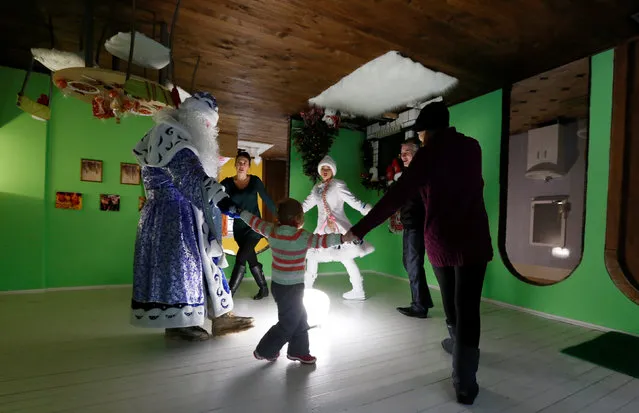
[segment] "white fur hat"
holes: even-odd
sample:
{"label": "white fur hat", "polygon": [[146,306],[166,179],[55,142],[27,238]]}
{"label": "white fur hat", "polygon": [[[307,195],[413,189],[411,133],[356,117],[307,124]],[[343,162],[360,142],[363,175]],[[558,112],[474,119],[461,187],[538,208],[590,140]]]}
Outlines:
{"label": "white fur hat", "polygon": [[327,166],[332,169],[333,176],[335,176],[337,171],[336,163],[335,162],[332,157],[331,157],[327,155],[319,162],[318,167],[318,173],[321,173],[321,169],[323,166]]}

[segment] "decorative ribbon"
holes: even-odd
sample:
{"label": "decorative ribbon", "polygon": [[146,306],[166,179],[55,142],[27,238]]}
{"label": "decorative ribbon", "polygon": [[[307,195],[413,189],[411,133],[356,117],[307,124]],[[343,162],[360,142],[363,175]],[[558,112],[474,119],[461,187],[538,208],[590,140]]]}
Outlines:
{"label": "decorative ribbon", "polygon": [[320,230],[322,233],[325,229],[328,225],[329,230],[333,233],[338,233],[338,228],[336,223],[336,219],[332,213],[327,201],[327,194],[330,184],[333,180],[329,180],[325,182],[324,187],[322,191],[322,201],[325,212],[327,216],[326,220],[323,224]]}

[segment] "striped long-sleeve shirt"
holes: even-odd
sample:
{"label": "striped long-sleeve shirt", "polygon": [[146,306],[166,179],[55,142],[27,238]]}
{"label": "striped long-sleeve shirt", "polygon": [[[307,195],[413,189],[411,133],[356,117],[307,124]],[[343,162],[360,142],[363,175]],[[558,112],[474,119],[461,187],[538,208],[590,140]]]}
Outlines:
{"label": "striped long-sleeve shirt", "polygon": [[306,254],[309,248],[328,248],[342,244],[341,234],[329,234],[323,235],[311,233],[305,230],[285,225],[276,225],[259,218],[247,211],[242,211],[241,217],[253,230],[267,238],[269,242],[273,257],[271,278],[273,282],[285,285],[299,284],[304,282],[304,278]]}

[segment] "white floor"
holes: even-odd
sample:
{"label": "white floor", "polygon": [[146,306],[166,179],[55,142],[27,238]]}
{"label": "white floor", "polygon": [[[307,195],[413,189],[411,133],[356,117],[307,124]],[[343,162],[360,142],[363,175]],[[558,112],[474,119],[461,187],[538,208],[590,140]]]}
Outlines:
{"label": "white floor", "polygon": [[200,343],[167,342],[160,331],[136,329],[128,325],[129,288],[0,296],[0,412],[81,412],[85,413],[148,412],[355,412],[378,413],[433,412],[593,413],[598,412],[639,413],[639,380],[561,354],[559,350],[595,337],[600,333],[483,303],[482,351],[479,374],[480,394],[474,406],[466,409],[455,403],[450,380],[450,358],[441,350],[439,342],[446,333],[438,291],[433,291],[436,306],[429,320],[410,319],[397,313],[394,307],[407,304],[409,296],[408,284],[398,280],[371,275],[365,276],[371,298],[361,303],[344,302],[338,297],[347,287],[346,276],[321,277],[316,286],[331,295],[330,321],[323,328],[310,330],[312,351],[318,358],[317,367],[301,366],[283,358],[271,364],[254,360],[251,353],[261,336],[277,318],[273,298],[254,303],[249,297],[256,289],[252,281],[242,284],[235,313],[256,316],[256,329]]}

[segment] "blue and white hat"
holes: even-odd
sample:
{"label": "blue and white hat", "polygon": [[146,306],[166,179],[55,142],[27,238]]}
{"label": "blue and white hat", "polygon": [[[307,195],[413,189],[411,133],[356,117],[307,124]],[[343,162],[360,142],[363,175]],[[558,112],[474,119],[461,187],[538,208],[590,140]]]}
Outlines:
{"label": "blue and white hat", "polygon": [[218,107],[217,102],[214,96],[213,96],[208,92],[201,91],[199,92],[194,93],[192,97],[201,101],[205,103],[209,106],[209,108],[213,110],[218,111]]}
{"label": "blue and white hat", "polygon": [[214,96],[207,92],[200,91],[195,93],[190,97],[185,100],[179,107],[180,110],[195,111],[206,113],[210,116],[217,115],[218,111],[218,107],[217,102]]}

